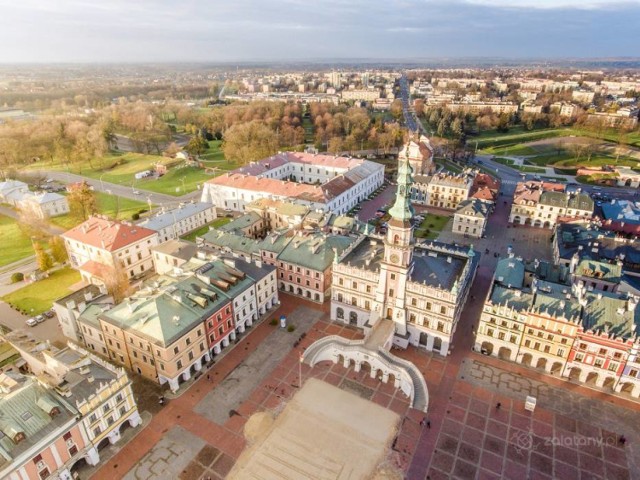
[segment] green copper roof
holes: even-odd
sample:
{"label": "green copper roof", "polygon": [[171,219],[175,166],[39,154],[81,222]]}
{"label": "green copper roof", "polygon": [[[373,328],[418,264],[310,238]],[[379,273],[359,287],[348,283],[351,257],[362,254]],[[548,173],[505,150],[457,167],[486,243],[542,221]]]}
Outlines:
{"label": "green copper roof", "polygon": [[402,221],[408,221],[413,217],[414,213],[410,198],[411,186],[413,182],[412,174],[413,170],[409,163],[408,159],[400,160],[397,176],[397,182],[398,184],[395,203],[389,212],[389,213],[394,219]]}

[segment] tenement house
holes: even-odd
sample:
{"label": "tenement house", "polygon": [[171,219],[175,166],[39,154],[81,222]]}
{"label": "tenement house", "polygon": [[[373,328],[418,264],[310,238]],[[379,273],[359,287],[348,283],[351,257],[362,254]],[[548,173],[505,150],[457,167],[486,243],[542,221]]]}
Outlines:
{"label": "tenement house", "polygon": [[638,341],[634,332],[640,320],[636,297],[629,295],[588,288],[582,279],[570,274],[568,267],[536,262],[528,265],[519,258],[511,257],[500,261],[496,269],[494,280],[483,309],[474,347],[481,352],[543,370],[548,373],[619,392],[640,396],[640,380],[638,376]]}
{"label": "tenement house", "polygon": [[101,217],[93,216],[84,222],[61,235],[65,243],[71,266],[80,272],[83,279],[89,283],[104,284],[107,277],[111,275],[115,268],[122,268],[130,279],[135,279],[146,275],[153,270],[153,262],[151,256],[151,248],[158,244],[158,232],[125,222],[116,221]]}
{"label": "tenement house", "polygon": [[6,367],[0,378],[0,477],[15,480],[55,478],[71,479],[84,464],[92,466],[99,464],[101,449],[119,441],[125,429],[138,426],[141,421],[128,377],[123,369],[117,368],[72,344],[61,350],[33,339],[29,334],[17,331],[7,334],[7,339],[20,354],[26,365],[27,375],[11,367]]}
{"label": "tenement house", "polygon": [[163,385],[167,382],[172,390],[177,390],[181,382],[187,381],[226,346],[278,304],[275,268],[259,263],[250,263],[238,258],[223,258],[198,255],[175,269],[175,276],[158,276],[148,280],[140,290],[120,304],[98,316],[111,360]]}
{"label": "tenement house", "polygon": [[334,260],[332,285],[331,319],[366,329],[372,328],[381,318],[393,320],[395,328],[394,345],[406,348],[409,344],[445,355],[449,352],[450,344],[476,272],[478,258],[473,250],[437,242],[415,243],[411,221],[413,210],[410,199],[410,192],[412,181],[412,170],[406,158],[400,162],[398,173],[398,188],[394,205],[389,212],[391,216],[386,236],[363,235]]}
{"label": "tenement house", "polygon": [[561,184],[545,182],[522,182],[517,184],[513,199],[513,202],[508,223],[535,226],[533,227],[553,228],[561,217],[590,219],[593,214],[594,203],[588,194],[580,192],[569,193],[564,191],[565,186]]}

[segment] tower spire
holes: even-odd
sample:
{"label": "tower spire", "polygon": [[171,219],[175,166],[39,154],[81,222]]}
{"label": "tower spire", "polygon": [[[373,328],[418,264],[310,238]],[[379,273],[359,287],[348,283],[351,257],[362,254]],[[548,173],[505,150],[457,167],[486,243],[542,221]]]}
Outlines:
{"label": "tower spire", "polygon": [[410,191],[413,180],[412,174],[413,170],[409,162],[408,156],[404,158],[399,158],[399,164],[397,176],[397,184],[398,184],[395,203],[389,212],[393,219],[403,222],[409,222],[415,213],[411,204],[410,195]]}

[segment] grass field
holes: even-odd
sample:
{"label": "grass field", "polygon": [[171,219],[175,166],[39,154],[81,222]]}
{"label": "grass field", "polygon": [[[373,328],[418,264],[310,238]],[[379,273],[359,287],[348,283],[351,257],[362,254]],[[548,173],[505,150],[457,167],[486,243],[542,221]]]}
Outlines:
{"label": "grass field", "polygon": [[[159,178],[152,177],[138,180],[135,179],[135,174],[147,170],[152,170],[155,163],[173,163],[175,160],[160,156],[134,153],[121,154],[113,153],[101,159],[74,164],[69,167],[61,163],[39,162],[29,168],[34,168],[65,171],[108,182],[161,193],[179,196],[197,190],[199,184],[211,178],[203,169],[178,165],[170,167],[167,174]],[[223,164],[227,165],[217,142],[218,146],[205,154],[211,156],[212,160],[219,160],[222,168]],[[235,168],[233,165],[225,169]]]}
{"label": "grass field", "polygon": [[196,237],[202,236],[208,232],[210,228],[208,227],[218,228],[230,222],[232,218],[225,217],[221,217],[206,225],[200,228],[193,231],[186,235],[181,237],[181,239],[193,242],[195,242]]}
{"label": "grass field", "polygon": [[[146,202],[138,201],[111,195],[101,192],[95,192],[97,198],[98,212],[111,218],[122,220],[131,220],[134,213],[139,213],[140,210],[150,208]],[[74,219],[71,215],[66,215],[52,218],[51,223],[66,229],[72,228],[82,222]]]}
{"label": "grass field", "polygon": [[314,127],[310,117],[305,116],[302,120],[302,127],[304,128],[305,132],[305,143],[310,143],[310,144],[314,143]]}
{"label": "grass field", "polygon": [[0,250],[0,267],[17,261],[34,254],[31,239],[22,232],[14,219],[6,216],[0,215],[0,244],[2,247]]}
{"label": "grass field", "polygon": [[54,301],[70,293],[69,287],[81,280],[80,273],[70,268],[65,268],[52,272],[48,278],[30,284],[3,297],[2,300],[10,304],[29,315],[36,315],[41,313],[50,309]]}
{"label": "grass field", "polygon": [[430,240],[436,239],[447,223],[450,217],[432,214],[427,214],[424,221],[421,224],[415,231],[415,237]]}
{"label": "grass field", "polygon": [[524,173],[546,173],[546,169],[544,168],[523,165],[523,166],[518,165],[514,165],[514,161],[510,159],[498,157],[494,157],[493,161],[512,167],[512,168]]}
{"label": "grass field", "polygon": [[516,145],[512,145],[503,147],[490,147],[483,150],[482,149],[482,153],[499,155],[508,156],[525,156],[536,155],[540,154],[540,151],[534,148],[521,144]]}

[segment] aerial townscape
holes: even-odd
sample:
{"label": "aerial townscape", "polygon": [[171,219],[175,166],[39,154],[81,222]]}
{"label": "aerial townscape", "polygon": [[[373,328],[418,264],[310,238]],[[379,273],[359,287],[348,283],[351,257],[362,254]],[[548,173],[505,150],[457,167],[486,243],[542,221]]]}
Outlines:
{"label": "aerial townscape", "polygon": [[232,2],[215,8],[199,0],[187,3],[33,2],[3,6],[0,33],[7,50],[0,52],[0,480],[213,480],[640,479],[640,88],[640,59],[632,48],[640,18],[637,2],[498,0],[371,2]]}

